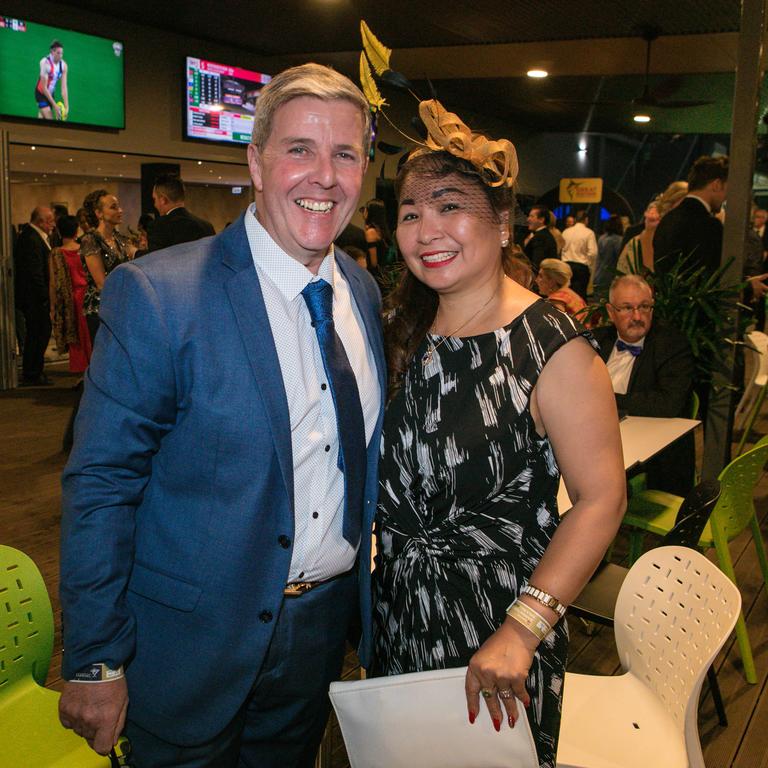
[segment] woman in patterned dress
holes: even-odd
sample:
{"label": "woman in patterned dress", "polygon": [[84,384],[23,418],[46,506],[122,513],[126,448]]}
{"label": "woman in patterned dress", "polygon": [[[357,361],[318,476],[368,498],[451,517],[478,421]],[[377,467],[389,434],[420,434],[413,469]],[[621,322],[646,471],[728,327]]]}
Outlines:
{"label": "woman in patterned dress", "polygon": [[[554,767],[568,632],[556,611],[521,591],[528,583],[567,605],[582,589],[614,536],[625,507],[625,483],[616,410],[608,374],[587,333],[570,318],[504,275],[501,250],[509,241],[510,175],[443,151],[422,152],[404,165],[395,184],[399,203],[397,240],[409,271],[397,291],[387,330],[391,383],[381,453],[375,600],[374,674],[394,674],[468,665],[466,696],[470,723],[479,715],[481,692],[497,731],[518,719],[515,697],[525,703],[542,767]],[[573,506],[560,523],[556,497],[561,469]],[[533,632],[521,623],[521,607],[506,609],[517,601],[546,620]]]}

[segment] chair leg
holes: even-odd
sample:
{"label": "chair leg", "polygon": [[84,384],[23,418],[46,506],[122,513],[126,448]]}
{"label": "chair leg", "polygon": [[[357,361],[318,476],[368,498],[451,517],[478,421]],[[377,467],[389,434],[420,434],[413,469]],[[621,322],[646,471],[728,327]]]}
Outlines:
{"label": "chair leg", "polygon": [[721,694],[717,677],[714,666],[710,666],[707,673],[709,688],[720,724],[723,728],[728,726],[728,722]]}
{"label": "chair leg", "polygon": [[630,568],[642,554],[643,549],[644,535],[640,530],[634,529],[630,531],[629,552],[628,559],[629,557],[629,566]]}
{"label": "chair leg", "polygon": [[768,557],[766,553],[765,547],[756,514],[753,513],[750,522],[751,531],[762,573],[766,590],[768,590]]}
{"label": "chair leg", "polygon": [[743,431],[742,436],[736,450],[736,456],[740,455],[750,434],[765,398],[766,394],[766,386],[760,388],[761,389],[751,408],[745,425]]}
{"label": "chair leg", "polygon": [[[736,624],[736,635],[744,669],[745,678],[748,683],[753,684],[757,682],[756,670],[743,612],[742,609]],[[712,519],[711,524],[714,542],[720,568],[738,588],[727,541],[716,522]]]}

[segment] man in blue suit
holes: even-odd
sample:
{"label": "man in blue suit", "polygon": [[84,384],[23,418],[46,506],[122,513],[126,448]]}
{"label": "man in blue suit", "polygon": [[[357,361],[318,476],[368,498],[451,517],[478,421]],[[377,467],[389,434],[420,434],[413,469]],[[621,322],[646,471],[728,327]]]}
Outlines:
{"label": "man in blue suit", "polygon": [[370,642],[370,536],[377,491],[377,458],[385,389],[385,367],[379,319],[380,296],[372,278],[332,244],[356,208],[368,155],[370,124],[367,102],[351,80],[313,63],[282,72],[260,93],[248,155],[256,203],[219,236],[162,250],[112,271],[101,300],[101,328],[78,418],[74,448],[63,477],[61,592],[65,631],[60,719],[104,755],[126,727],[137,768],[311,766],[327,719],[329,682],[340,672],[348,626],[362,614],[362,661]]}

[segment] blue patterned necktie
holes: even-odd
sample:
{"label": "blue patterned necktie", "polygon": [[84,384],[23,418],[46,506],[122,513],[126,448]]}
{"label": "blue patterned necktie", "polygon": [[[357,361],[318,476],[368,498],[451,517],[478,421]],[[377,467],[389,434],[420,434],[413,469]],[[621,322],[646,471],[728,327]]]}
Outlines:
{"label": "blue patterned necktie", "polygon": [[360,538],[366,467],[365,425],[357,383],[347,355],[335,328],[332,311],[333,299],[333,288],[323,279],[309,283],[301,292],[309,310],[311,320],[316,332],[324,368],[327,376],[335,410],[339,444],[338,466],[344,476],[344,503],[343,536],[353,547],[358,545]]}
{"label": "blue patterned necktie", "polygon": [[628,351],[634,358],[640,355],[642,351],[642,346],[629,344],[625,342],[620,339],[616,340],[616,347],[619,352]]}

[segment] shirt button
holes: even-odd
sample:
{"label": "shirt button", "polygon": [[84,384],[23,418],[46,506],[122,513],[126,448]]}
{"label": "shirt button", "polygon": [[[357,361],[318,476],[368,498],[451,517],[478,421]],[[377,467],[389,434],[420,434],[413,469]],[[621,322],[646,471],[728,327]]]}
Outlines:
{"label": "shirt button", "polygon": [[305,573],[304,571],[303,571],[299,573],[298,578],[300,578],[300,579],[304,577]]}
{"label": "shirt button", "polygon": [[330,445],[326,445],[324,449],[326,453],[330,451]]}
{"label": "shirt button", "polygon": [[285,535],[278,536],[278,542],[282,547],[286,549],[290,547],[291,543],[290,538]]}
{"label": "shirt button", "polygon": [[270,611],[264,610],[259,615],[260,620],[264,623],[268,623],[272,621],[274,615]]}
{"label": "shirt button", "polygon": [[325,391],[327,389],[327,385],[326,383],[322,383],[321,386],[321,390]]}
{"label": "shirt button", "polygon": [[312,513],[312,517],[315,519],[317,519],[319,515],[320,514],[316,511]]}

